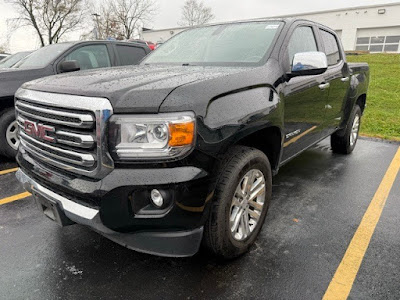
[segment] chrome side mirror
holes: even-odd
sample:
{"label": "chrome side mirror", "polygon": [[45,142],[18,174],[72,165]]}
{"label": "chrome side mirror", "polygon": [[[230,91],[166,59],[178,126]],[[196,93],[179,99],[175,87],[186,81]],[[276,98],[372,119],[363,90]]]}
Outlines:
{"label": "chrome side mirror", "polygon": [[293,59],[291,73],[287,75],[291,77],[302,76],[323,74],[327,70],[328,66],[327,58],[324,52],[304,52],[302,53],[296,53]]}

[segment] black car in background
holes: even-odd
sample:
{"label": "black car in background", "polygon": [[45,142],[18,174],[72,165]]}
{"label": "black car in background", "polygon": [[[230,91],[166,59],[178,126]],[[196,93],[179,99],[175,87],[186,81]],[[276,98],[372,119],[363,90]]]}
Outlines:
{"label": "black car in background", "polygon": [[33,52],[34,51],[25,51],[21,52],[18,52],[7,57],[0,61],[0,69],[5,68],[10,68],[24,58]]}
{"label": "black car in background", "polygon": [[14,102],[14,95],[17,90],[23,83],[36,79],[51,75],[73,71],[131,65],[137,64],[151,51],[147,46],[138,43],[114,41],[82,41],[80,42],[69,42],[50,45],[42,48],[34,52],[17,63],[11,68],[0,70],[0,154],[9,157],[15,157],[19,143],[17,132],[18,125],[15,119]]}
{"label": "black car in background", "polygon": [[154,43],[150,41],[146,41],[138,39],[131,39],[127,41],[132,42],[138,43],[144,45],[146,45],[149,49],[153,51],[153,49],[154,51],[156,47],[156,43],[155,45]]}

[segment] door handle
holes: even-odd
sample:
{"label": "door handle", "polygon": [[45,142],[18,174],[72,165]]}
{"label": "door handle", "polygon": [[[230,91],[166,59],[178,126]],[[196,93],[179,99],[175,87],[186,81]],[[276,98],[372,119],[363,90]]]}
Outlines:
{"label": "door handle", "polygon": [[342,80],[340,81],[344,82],[348,82],[349,81],[349,77],[344,77],[340,79]]}
{"label": "door handle", "polygon": [[322,90],[324,90],[330,87],[330,83],[322,83],[324,84],[320,84],[318,87]]}

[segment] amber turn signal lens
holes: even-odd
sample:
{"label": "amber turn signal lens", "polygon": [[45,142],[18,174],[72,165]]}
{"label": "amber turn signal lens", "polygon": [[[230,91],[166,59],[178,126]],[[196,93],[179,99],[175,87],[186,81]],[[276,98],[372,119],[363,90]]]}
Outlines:
{"label": "amber turn signal lens", "polygon": [[170,138],[169,142],[169,146],[172,147],[184,146],[192,144],[194,139],[194,122],[189,122],[187,123],[173,124],[169,124]]}

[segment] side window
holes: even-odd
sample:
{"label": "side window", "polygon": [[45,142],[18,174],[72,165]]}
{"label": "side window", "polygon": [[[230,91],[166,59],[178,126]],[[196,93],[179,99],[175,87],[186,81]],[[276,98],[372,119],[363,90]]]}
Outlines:
{"label": "side window", "polygon": [[83,70],[98,68],[111,67],[111,64],[109,56],[106,45],[87,45],[89,46],[84,46],[77,49],[72,52],[65,57],[64,61],[74,60],[78,61],[82,71]]}
{"label": "side window", "polygon": [[296,27],[290,39],[288,47],[289,64],[292,65],[293,60],[295,53],[308,52],[313,52],[318,50],[314,34],[312,28],[307,26]]}
{"label": "side window", "polygon": [[116,49],[120,59],[120,63],[122,66],[129,65],[134,65],[139,63],[140,61],[146,54],[145,50],[143,48],[139,47],[124,45],[116,45]]}
{"label": "side window", "polygon": [[327,57],[329,67],[330,66],[335,65],[341,61],[340,53],[337,41],[334,35],[324,30],[319,29],[321,30],[320,31],[325,50],[325,53]]}

